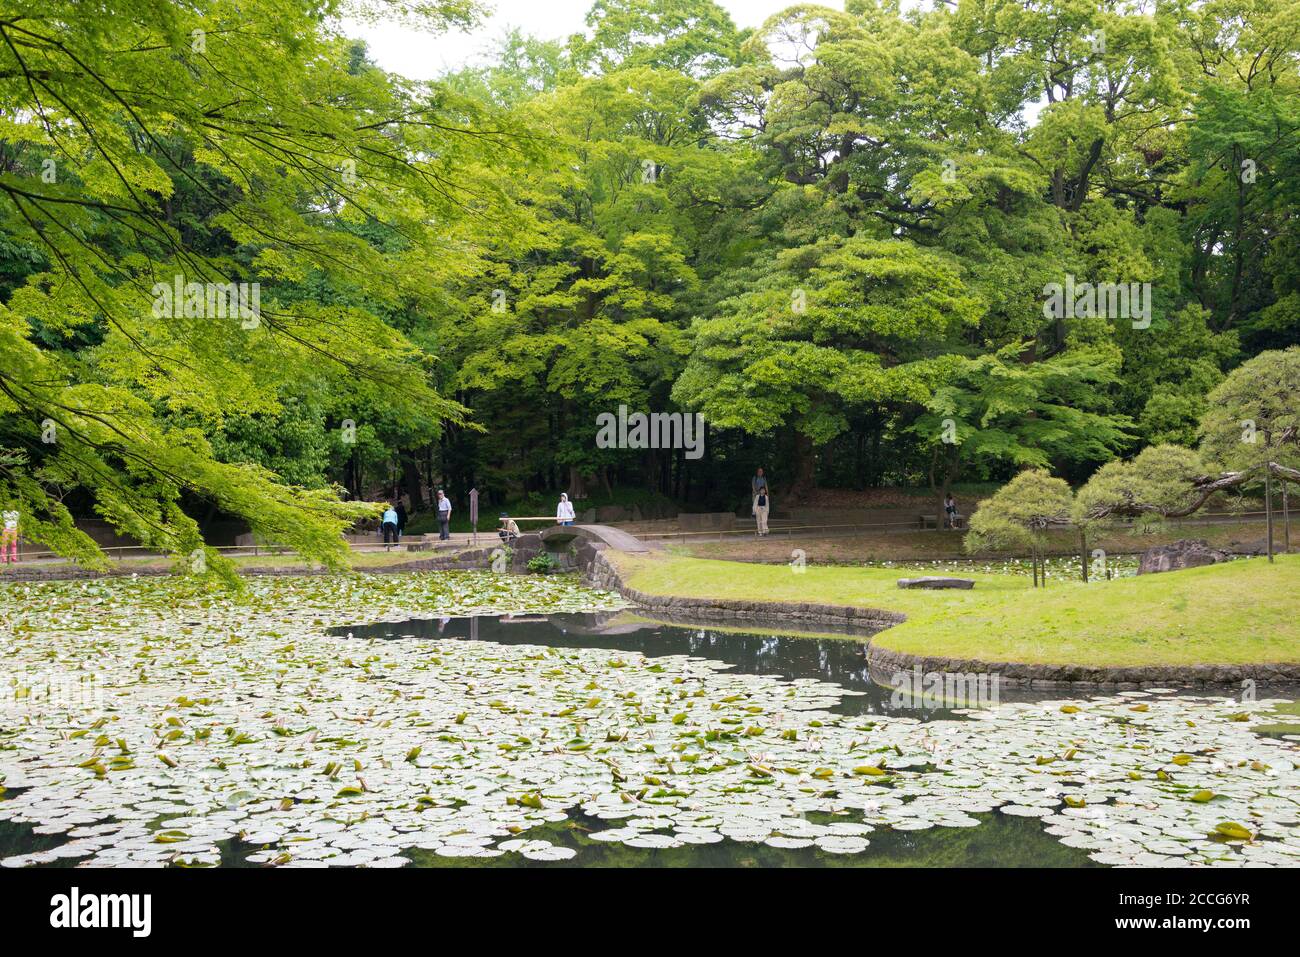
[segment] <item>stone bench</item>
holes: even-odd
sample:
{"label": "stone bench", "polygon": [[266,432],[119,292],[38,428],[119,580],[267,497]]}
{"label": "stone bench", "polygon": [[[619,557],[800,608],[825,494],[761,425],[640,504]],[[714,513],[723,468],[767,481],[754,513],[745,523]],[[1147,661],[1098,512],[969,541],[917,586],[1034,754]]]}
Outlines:
{"label": "stone bench", "polygon": [[970,589],[974,587],[975,581],[968,579],[937,576],[924,576],[920,577],[899,579],[897,583],[899,588],[912,589]]}

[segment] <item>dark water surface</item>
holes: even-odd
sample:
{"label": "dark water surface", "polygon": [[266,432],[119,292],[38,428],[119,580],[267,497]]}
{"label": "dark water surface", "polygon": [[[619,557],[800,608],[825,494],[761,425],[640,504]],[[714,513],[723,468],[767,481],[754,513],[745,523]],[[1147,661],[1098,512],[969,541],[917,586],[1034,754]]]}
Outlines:
{"label": "dark water surface", "polygon": [[[716,625],[682,625],[650,621],[626,612],[607,613],[444,618],[340,627],[328,632],[343,637],[390,640],[469,639],[512,645],[531,645],[570,648],[591,648],[643,654],[649,657],[685,655],[725,662],[739,672],[793,679],[809,678],[833,683],[860,694],[845,697],[831,712],[842,714],[902,714],[922,720],[961,717],[940,703],[959,707],[997,704],[999,690],[986,685],[980,695],[972,683],[970,700],[951,702],[920,699],[918,707],[910,696],[891,690],[872,680],[864,653],[872,632],[845,633],[843,637],[817,637],[808,635],[752,633],[719,630]],[[1050,697],[1042,692],[1010,692],[1002,687],[1001,696],[1016,695],[1016,701]]]}

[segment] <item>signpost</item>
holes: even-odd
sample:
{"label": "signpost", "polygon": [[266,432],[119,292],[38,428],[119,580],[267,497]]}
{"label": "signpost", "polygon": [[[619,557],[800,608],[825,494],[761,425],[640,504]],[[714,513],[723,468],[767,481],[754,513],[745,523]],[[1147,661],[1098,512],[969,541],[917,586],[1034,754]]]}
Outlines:
{"label": "signpost", "polygon": [[469,510],[472,529],[472,544],[477,545],[478,496],[479,497],[478,489],[474,488],[469,491]]}

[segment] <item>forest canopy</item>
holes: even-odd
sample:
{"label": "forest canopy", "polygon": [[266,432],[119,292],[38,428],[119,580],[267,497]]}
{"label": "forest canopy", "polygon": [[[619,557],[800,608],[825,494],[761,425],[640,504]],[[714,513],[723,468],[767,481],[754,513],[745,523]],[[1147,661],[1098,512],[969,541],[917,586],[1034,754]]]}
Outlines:
{"label": "forest canopy", "polygon": [[[1244,361],[1300,343],[1300,0],[1125,1],[982,0],[915,5],[848,0],[842,10],[800,3],[744,31],[712,0],[595,0],[583,32],[563,41],[510,34],[489,60],[425,84],[384,72],[345,30],[343,15],[398,16],[431,31],[473,22],[479,11],[463,0],[357,4],[312,0],[107,0],[88,18],[75,0],[2,0],[0,33],[0,505],[23,507],[26,536],[91,562],[97,555],[72,520],[97,515],[140,542],[184,554],[202,547],[204,518],[218,512],[330,563],[341,558],[340,531],[375,510],[366,500],[403,491],[418,508],[434,484],[496,504],[541,491],[581,496],[631,485],[699,507],[735,508],[758,464],[792,497],[814,488],[1000,480],[1034,467],[1079,484],[1102,465],[1162,445],[1193,446],[1213,392]],[[703,459],[665,448],[601,448],[596,420],[622,406],[635,411],[701,413],[709,429]]]}

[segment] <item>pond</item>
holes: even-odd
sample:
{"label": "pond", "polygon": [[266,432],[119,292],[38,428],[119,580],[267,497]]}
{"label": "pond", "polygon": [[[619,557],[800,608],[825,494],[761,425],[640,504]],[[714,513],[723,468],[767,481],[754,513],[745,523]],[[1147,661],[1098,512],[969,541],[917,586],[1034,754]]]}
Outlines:
{"label": "pond", "polygon": [[[1018,700],[1040,700],[1050,695],[972,685],[973,699],[959,701],[937,700],[888,689],[870,676],[865,651],[873,633],[843,629],[840,634],[793,632],[787,624],[783,634],[745,630],[744,623],[723,629],[711,624],[684,626],[647,619],[629,611],[589,614],[523,615],[451,617],[375,623],[330,629],[333,635],[364,640],[474,640],[514,646],[522,645],[629,652],[649,657],[694,656],[720,662],[746,674],[830,682],[851,692],[827,710],[846,715],[897,713],[921,720],[961,717],[949,705],[995,703],[1008,693]],[[770,621],[767,628],[782,627]]]}
{"label": "pond", "polygon": [[617,596],[581,589],[573,581],[444,574],[259,581],[236,599],[181,581],[11,585],[0,596],[12,628],[0,637],[8,670],[0,731],[0,864],[7,866],[565,866],[871,866],[1294,865],[1300,858],[1296,736],[1278,724],[1282,697],[1250,700],[1162,689],[1115,693],[1003,694],[992,702],[920,701],[871,683],[860,651],[868,636],[806,637],[654,623],[637,617]]}

